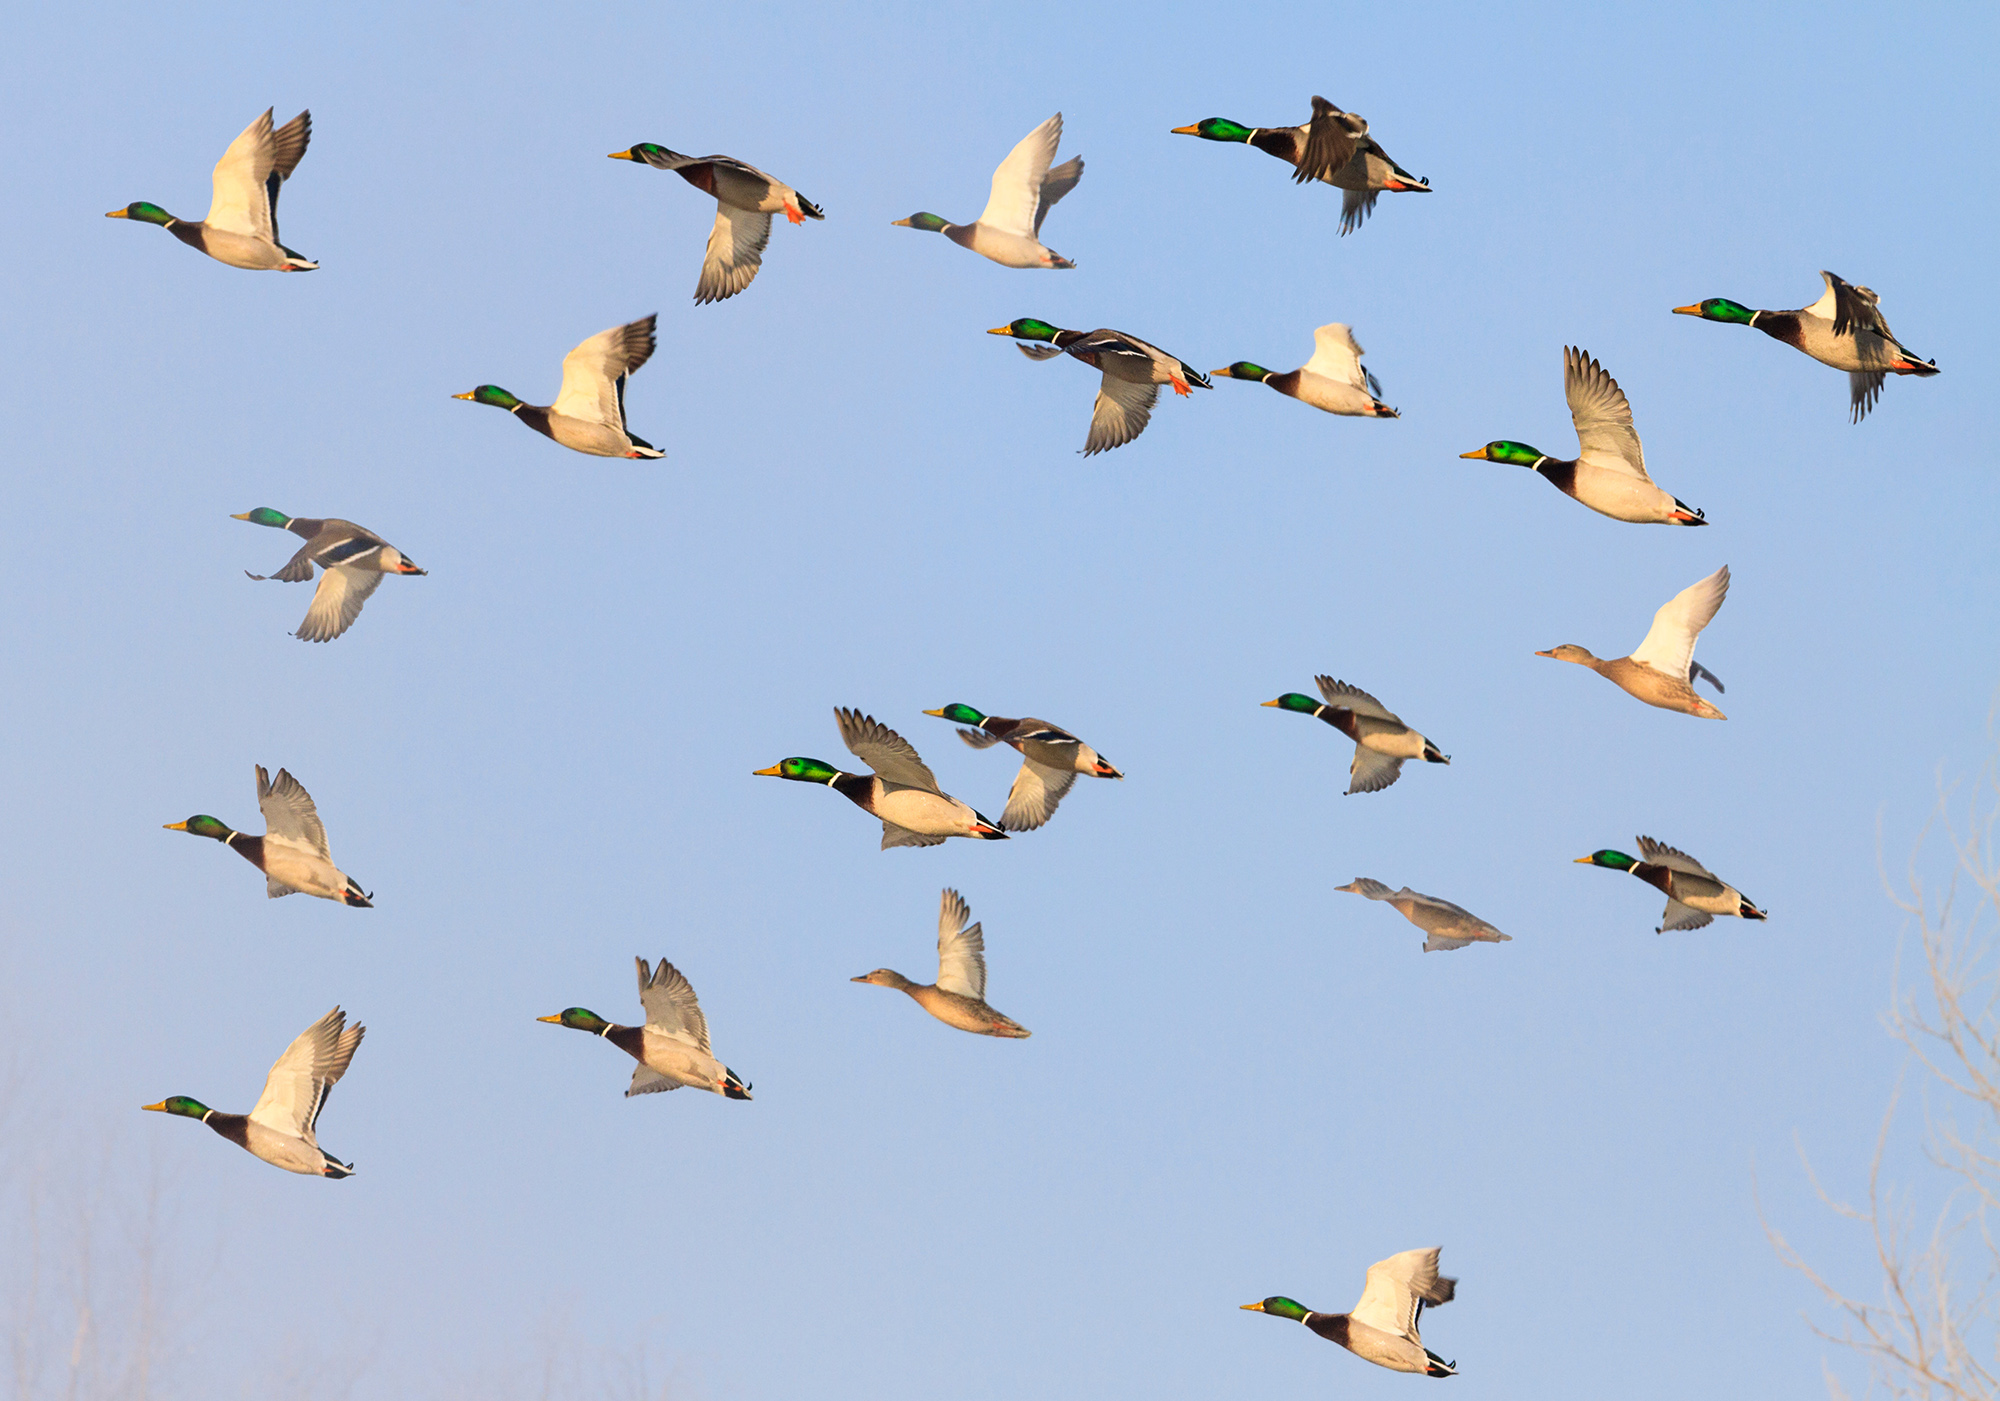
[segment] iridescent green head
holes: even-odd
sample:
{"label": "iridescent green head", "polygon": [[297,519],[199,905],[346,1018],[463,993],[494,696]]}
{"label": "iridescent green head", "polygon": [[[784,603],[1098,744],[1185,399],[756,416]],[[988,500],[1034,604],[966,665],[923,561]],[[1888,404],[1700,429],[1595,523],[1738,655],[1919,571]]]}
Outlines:
{"label": "iridescent green head", "polygon": [[1252,362],[1240,361],[1211,373],[1221,376],[1261,383],[1270,376],[1273,372]]}
{"label": "iridescent green head", "polygon": [[200,1120],[211,1112],[208,1106],[191,1097],[183,1096],[173,1096],[159,1103],[142,1106],[142,1109],[170,1113]]}
{"label": "iridescent green head", "polygon": [[919,212],[901,220],[893,221],[893,226],[908,227],[925,231],[942,232],[950,222],[930,212]]}
{"label": "iridescent green head", "polygon": [[1239,1306],[1245,1310],[1262,1312],[1282,1318],[1303,1322],[1310,1311],[1290,1298],[1279,1296],[1272,1296],[1255,1303]]}
{"label": "iridescent green head", "polygon": [[600,1034],[611,1025],[592,1011],[579,1007],[570,1007],[555,1015],[540,1017],[538,1021],[557,1024],[570,1028]]}
{"label": "iridescent green head", "polygon": [[1461,454],[1462,458],[1485,460],[1532,468],[1544,460],[1546,455],[1530,445],[1507,440],[1496,440],[1477,450]]}
{"label": "iridescent green head", "polygon": [[1208,118],[1189,126],[1172,129],[1172,134],[1187,134],[1214,141],[1233,142],[1248,142],[1253,134],[1253,130],[1231,120],[1222,118]]}
{"label": "iridescent green head", "polygon": [[766,769],[755,771],[753,776],[775,776],[791,780],[831,784],[839,775],[840,771],[816,759],[792,756]]}
{"label": "iridescent green head", "polygon": [[1576,864],[1590,864],[1620,871],[1630,871],[1641,863],[1629,855],[1615,850],[1601,849],[1588,856],[1574,859]]}
{"label": "iridescent green head", "polygon": [[1014,320],[1006,326],[989,329],[988,334],[1011,336],[1019,340],[1053,342],[1059,333],[1059,328],[1031,317]]}
{"label": "iridescent green head", "polygon": [[466,400],[510,410],[523,406],[522,402],[509,392],[495,385],[483,384],[470,391],[452,396],[454,399]]}
{"label": "iridescent green head", "polygon": [[1299,693],[1287,693],[1275,699],[1260,704],[1266,707],[1274,707],[1305,714],[1313,714],[1321,708],[1321,701]]}
{"label": "iridescent green head", "polygon": [[282,513],[271,508],[259,507],[249,512],[231,516],[231,518],[250,522],[269,527],[284,528],[289,522],[291,518]]}
{"label": "iridescent green head", "polygon": [[670,158],[674,154],[658,144],[649,142],[636,144],[624,151],[610,153],[608,158],[645,163],[648,155]]}
{"label": "iridescent green head", "polygon": [[923,714],[944,718],[955,723],[976,727],[983,724],[987,716],[973,708],[959,703],[952,703],[940,709],[925,711]]}
{"label": "iridescent green head", "polygon": [[174,221],[173,216],[163,209],[149,202],[135,202],[120,210],[109,211],[105,217],[127,219],[164,226]]}
{"label": "iridescent green head", "polygon": [[1704,319],[1733,324],[1749,325],[1756,314],[1753,310],[1725,298],[1710,298],[1693,305],[1673,308],[1674,313],[1694,316]]}
{"label": "iridescent green head", "polygon": [[204,814],[197,814],[182,822],[165,825],[165,829],[184,831],[190,834],[223,841],[233,834],[233,829],[212,816]]}

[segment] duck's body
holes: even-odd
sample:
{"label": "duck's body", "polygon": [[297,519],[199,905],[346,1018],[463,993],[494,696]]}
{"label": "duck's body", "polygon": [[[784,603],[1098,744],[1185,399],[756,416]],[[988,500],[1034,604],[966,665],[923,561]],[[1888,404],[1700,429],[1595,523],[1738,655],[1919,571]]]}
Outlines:
{"label": "duck's body", "polygon": [[366,1030],[359,1025],[344,1030],[344,1014],[338,1006],[296,1038],[273,1066],[257,1104],[247,1115],[221,1113],[187,1096],[177,1096],[142,1108],[198,1119],[220,1135],[269,1164],[294,1173],[339,1179],[352,1175],[354,1166],[327,1155],[316,1142],[316,1123],[332,1087],[345,1072]]}
{"label": "duck's body", "polygon": [[324,642],[339,637],[350,627],[385,574],[422,575],[426,573],[376,534],[352,522],[338,519],[291,518],[269,508],[259,508],[232,518],[290,531],[307,542],[272,577],[246,573],[252,580],[311,581],[315,563],[323,570],[310,610],[294,635],[303,640]]}
{"label": "duck's body", "polygon": [[537,1020],[587,1031],[617,1046],[639,1062],[625,1096],[674,1090],[683,1086],[710,1091],[731,1099],[750,1100],[749,1087],[711,1053],[707,1023],[691,985],[664,957],[654,969],[642,958],[635,958],[640,997],[646,1012],[646,1025],[639,1027],[611,1023],[578,1006]]}
{"label": "duck's body", "polygon": [[1424,1347],[1418,1326],[1424,1306],[1443,1306],[1455,1297],[1456,1280],[1437,1273],[1441,1247],[1401,1252],[1368,1268],[1363,1297],[1348,1314],[1329,1314],[1312,1311],[1281,1295],[1240,1307],[1300,1322],[1317,1335],[1336,1343],[1366,1360],[1389,1369],[1440,1378],[1455,1375],[1455,1367]]}
{"label": "duck's body", "polygon": [[561,391],[551,406],[528,405],[498,386],[487,384],[451,397],[508,409],[521,422],[566,447],[585,454],[607,457],[659,459],[666,455],[629,431],[625,417],[625,388],[631,374],[644,365],[656,349],[655,314],[624,325],[610,328],[583,341],[564,357]]}
{"label": "duck's body", "polygon": [[267,897],[275,899],[298,891],[355,907],[372,908],[372,900],[354,879],[344,874],[331,861],[325,830],[310,795],[282,768],[273,783],[263,765],[256,766],[258,804],[267,824],[267,833],[260,837],[235,831],[211,816],[202,813],[166,828],[220,841],[260,869],[267,876]]}
{"label": "duck's body", "polygon": [[977,1034],[1016,1039],[1027,1039],[1032,1033],[985,1003],[986,972],[981,924],[966,925],[970,908],[956,890],[946,889],[941,896],[938,939],[939,973],[935,984],[919,985],[894,970],[882,968],[850,980],[903,991],[937,1019],[954,1028]]}
{"label": "duck's body", "polygon": [[873,771],[868,775],[848,774],[815,759],[794,756],[755,774],[828,785],[883,822],[882,848],[938,845],[949,837],[973,837],[990,840],[1006,839],[1006,832],[960,801],[941,792],[932,773],[905,739],[868,715],[838,707],[835,712],[843,743]]}
{"label": "duck's body", "polygon": [[1940,373],[1933,360],[1922,360],[1899,341],[1881,314],[1878,295],[1869,288],[1851,284],[1828,271],[1820,271],[1826,289],[1812,306],[1791,311],[1753,310],[1722,297],[1672,309],[1675,313],[1755,328],[1829,366],[1849,373],[1851,421],[1858,424],[1878,400],[1887,374],[1927,377]]}
{"label": "duck's body", "polygon": [[1697,676],[1706,677],[1721,693],[1723,686],[1713,673],[1692,660],[1696,639],[1718,611],[1729,588],[1729,569],[1725,566],[1676,595],[1657,611],[1650,630],[1638,648],[1626,658],[1600,659],[1581,646],[1567,643],[1536,655],[1585,665],[1646,704],[1703,718],[1726,719],[1726,715],[1695,692],[1693,683]]}
{"label": "duck's body", "polygon": [[1004,742],[1022,755],[1025,760],[1012,786],[1000,826],[1007,831],[1035,830],[1048,821],[1079,775],[1122,780],[1123,774],[1076,736],[1051,723],[1030,717],[1014,719],[985,715],[969,706],[955,703],[923,713],[945,718],[963,726],[958,732],[961,739],[974,749],[983,749]]}
{"label": "duck's body", "polygon": [[1521,443],[1499,439],[1460,457],[1528,466],[1574,500],[1607,517],[1624,522],[1702,526],[1706,516],[1655,485],[1647,473],[1629,402],[1615,380],[1591,356],[1572,346],[1564,349],[1565,393],[1581,448],[1577,460],[1557,460]]}
{"label": "duck's body", "polygon": [[1475,942],[1508,942],[1512,937],[1452,902],[1417,892],[1406,886],[1396,891],[1373,879],[1358,877],[1348,885],[1334,888],[1342,892],[1359,894],[1369,899],[1388,903],[1428,935],[1422,951],[1456,950]]}
{"label": "duck's body", "polygon": [[1427,181],[1413,176],[1396,164],[1369,134],[1367,120],[1337,108],[1322,97],[1312,98],[1313,117],[1295,128],[1249,128],[1228,119],[1210,118],[1172,131],[1214,141],[1246,143],[1294,167],[1294,183],[1323,182],[1343,190],[1341,236],[1350,233],[1369,217],[1381,192],[1431,192]]}
{"label": "duck's body", "polygon": [[1062,114],[1057,113],[1021,140],[993,174],[989,200],[979,218],[970,225],[954,224],[926,211],[895,221],[894,225],[941,233],[953,242],[1006,267],[1072,269],[1076,264],[1042,245],[1038,234],[1049,209],[1078,184],[1085,165],[1079,156],[1051,168],[1062,135]]}
{"label": "duck's body", "polygon": [[790,186],[744,162],[725,156],[691,157],[652,143],[640,143],[625,151],[610,153],[609,158],[632,161],[678,174],[691,185],[716,199],[718,208],[694,299],[699,305],[732,297],[746,288],[757,275],[770,236],[772,215],[781,212],[795,226],[807,219],[824,220],[823,211]]}
{"label": "duck's body", "polygon": [[1608,848],[1579,859],[1575,862],[1625,871],[1665,893],[1668,900],[1656,933],[1696,929],[1706,926],[1718,915],[1763,921],[1768,915],[1688,854],[1642,835],[1637,838],[1641,860]]}
{"label": "duck's body", "polygon": [[1403,722],[1371,695],[1342,681],[1322,675],[1314,679],[1323,699],[1319,703],[1299,693],[1287,693],[1262,705],[1315,716],[1355,741],[1356,747],[1350,770],[1349,794],[1375,792],[1396,783],[1404,761],[1414,759],[1449,765],[1450,760],[1435,744]]}
{"label": "duck's body", "polygon": [[154,204],[139,201],[105,216],[158,224],[184,243],[230,266],[248,270],[307,271],[319,265],[279,243],[276,212],[280,189],[301,160],[311,137],[310,112],[302,111],[282,128],[274,129],[270,108],[233,140],[212,173],[212,203],[203,221],[181,221]]}
{"label": "duck's body", "polygon": [[1061,329],[1035,319],[1023,318],[988,332],[1032,343],[1016,345],[1029,359],[1040,361],[1065,353],[1101,371],[1102,378],[1083,455],[1090,455],[1129,443],[1145,429],[1155,405],[1160,384],[1170,385],[1177,395],[1189,396],[1192,386],[1211,388],[1210,380],[1183,361],[1146,342],[1122,332],[1102,328],[1088,332]]}
{"label": "duck's body", "polygon": [[1332,322],[1315,330],[1315,352],[1306,365],[1288,372],[1273,372],[1253,362],[1240,361],[1210,374],[1262,383],[1278,392],[1328,413],[1345,416],[1400,417],[1397,411],[1380,401],[1381,387],[1374,375],[1360,364],[1365,351],[1357,344],[1348,325]]}

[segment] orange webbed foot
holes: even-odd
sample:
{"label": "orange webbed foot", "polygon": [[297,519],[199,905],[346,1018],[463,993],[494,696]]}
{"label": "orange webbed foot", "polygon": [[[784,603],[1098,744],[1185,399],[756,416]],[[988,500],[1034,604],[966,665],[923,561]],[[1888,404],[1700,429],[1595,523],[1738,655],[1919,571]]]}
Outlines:
{"label": "orange webbed foot", "polygon": [[1172,388],[1177,395],[1184,396],[1191,396],[1191,388],[1181,379],[1177,377],[1171,381]]}
{"label": "orange webbed foot", "polygon": [[795,207],[789,204],[785,208],[785,214],[789,222],[794,225],[801,225],[804,221],[804,215]]}

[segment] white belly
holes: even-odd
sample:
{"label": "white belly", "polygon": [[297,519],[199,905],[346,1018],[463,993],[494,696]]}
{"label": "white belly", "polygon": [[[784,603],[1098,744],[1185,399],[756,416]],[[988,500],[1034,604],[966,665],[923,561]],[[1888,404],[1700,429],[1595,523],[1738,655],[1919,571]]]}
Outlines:
{"label": "white belly", "polygon": [[896,825],[926,836],[967,835],[975,818],[971,809],[951,798],[917,789],[901,789],[883,793],[877,799],[875,815]]}
{"label": "white belly", "polygon": [[265,871],[267,877],[296,891],[332,900],[344,901],[347,878],[330,862],[313,853],[293,848],[267,836],[264,843]]}

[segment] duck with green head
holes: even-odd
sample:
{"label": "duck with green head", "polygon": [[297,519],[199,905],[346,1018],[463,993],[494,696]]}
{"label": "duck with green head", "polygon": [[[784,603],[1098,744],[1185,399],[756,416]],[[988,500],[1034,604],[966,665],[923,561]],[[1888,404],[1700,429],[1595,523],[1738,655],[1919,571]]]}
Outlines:
{"label": "duck with green head", "polygon": [[987,334],[1015,337],[1018,349],[1031,360],[1046,360],[1064,353],[1101,371],[1101,382],[1083,455],[1090,455],[1129,443],[1143,431],[1156,404],[1159,385],[1170,385],[1178,396],[1189,396],[1192,386],[1212,388],[1208,378],[1183,361],[1132,335],[1104,328],[1088,332],[1061,329],[1035,318],[1020,318],[1006,326],[991,328]]}
{"label": "duck with green head", "polygon": [[344,634],[386,574],[415,575],[427,574],[379,536],[352,522],[338,519],[292,518],[270,508],[261,507],[231,518],[289,531],[307,542],[272,577],[246,573],[251,580],[310,581],[315,563],[322,568],[320,582],[306,617],[294,635],[306,641],[327,642]]}
{"label": "duck with green head", "polygon": [[211,207],[202,221],[179,220],[155,204],[141,201],[109,212],[104,216],[160,225],[184,243],[228,265],[249,270],[307,271],[319,266],[280,243],[275,215],[280,189],[301,160],[311,137],[310,113],[303,111],[282,128],[274,129],[269,108],[233,141],[213,170]]}
{"label": "duck with green head", "polygon": [[732,297],[746,288],[758,273],[771,230],[771,215],[781,212],[796,227],[807,219],[824,220],[823,210],[787,184],[745,162],[726,156],[691,157],[654,143],[644,142],[607,156],[678,174],[690,185],[716,199],[718,205],[694,299],[700,305]]}
{"label": "duck with green head", "polygon": [[1380,401],[1381,387],[1373,374],[1360,363],[1365,351],[1357,344],[1348,325],[1332,322],[1315,330],[1315,353],[1303,367],[1277,374],[1253,362],[1241,361],[1210,373],[1218,376],[1263,383],[1271,389],[1329,413],[1347,416],[1400,417],[1397,411]]}
{"label": "duck with green head", "polygon": [[1828,271],[1820,271],[1826,289],[1812,306],[1790,311],[1753,310],[1727,298],[1710,298],[1695,304],[1672,308],[1674,314],[1755,328],[1829,366],[1849,373],[1851,422],[1858,424],[1878,400],[1887,374],[1931,377],[1939,372],[1933,360],[1922,360],[1901,344],[1880,312],[1878,295],[1869,288],[1851,284]]}
{"label": "duck with green head", "polygon": [[338,1006],[294,1039],[269,1072],[262,1095],[248,1115],[222,1113],[189,1096],[175,1096],[141,1108],[196,1119],[265,1162],[295,1173],[340,1179],[352,1175],[354,1166],[327,1155],[316,1142],[316,1123],[333,1085],[344,1075],[365,1032],[364,1026],[344,1027],[345,1014]]}
{"label": "duck with green head", "polygon": [[552,406],[529,406],[501,387],[487,383],[451,397],[505,409],[526,425],[566,447],[585,454],[607,457],[659,459],[666,455],[629,431],[625,416],[625,392],[628,379],[654,353],[656,314],[596,334],[578,345],[564,358],[561,391]]}
{"label": "duck with green head", "polygon": [[1616,381],[1591,356],[1572,346],[1564,349],[1565,393],[1580,447],[1577,459],[1559,461],[1523,443],[1499,439],[1460,457],[1528,467],[1568,496],[1596,512],[1623,522],[1702,526],[1706,516],[1657,486],[1647,473],[1629,402]]}
{"label": "duck with green head", "polygon": [[1413,759],[1448,765],[1451,761],[1435,744],[1400,720],[1372,695],[1345,682],[1323,675],[1315,677],[1322,701],[1297,693],[1287,693],[1261,705],[1316,717],[1354,740],[1357,746],[1351,765],[1349,794],[1380,791],[1398,781],[1404,760]]}
{"label": "duck with green head", "polygon": [[1767,919],[1767,914],[1689,855],[1643,835],[1637,838],[1641,858],[1606,848],[1576,859],[1576,863],[1624,871],[1659,889],[1668,900],[1657,933],[1697,929],[1708,925],[1716,914],[1760,921]]}
{"label": "duck with green head", "polygon": [[372,897],[332,863],[325,831],[309,793],[283,768],[274,782],[261,764],[256,771],[258,802],[268,830],[261,838],[236,831],[211,815],[199,814],[165,828],[219,841],[259,868],[267,876],[267,897],[275,899],[298,891],[361,908],[372,908]]}
{"label": "duck with green head", "polygon": [[834,714],[845,746],[872,769],[867,776],[846,773],[814,758],[791,757],[753,774],[826,785],[883,822],[882,848],[938,845],[951,836],[993,840],[1006,839],[1007,833],[964,803],[941,792],[935,778],[906,739],[860,711],[837,706]]}
{"label": "duck with green head", "polygon": [[1051,168],[1062,135],[1062,115],[1058,112],[1022,139],[993,173],[989,201],[978,219],[970,225],[955,225],[930,212],[922,212],[892,223],[897,226],[942,233],[953,242],[1006,267],[1072,269],[1076,264],[1045,247],[1038,236],[1048,211],[1079,182],[1084,166],[1080,156]]}
{"label": "duck with green head", "polygon": [[674,1090],[683,1086],[707,1090],[735,1100],[751,1100],[750,1087],[711,1054],[706,1018],[687,979],[664,957],[654,969],[642,958],[635,958],[639,993],[647,1017],[644,1026],[626,1026],[607,1021],[588,1009],[576,1006],[536,1020],[594,1034],[619,1048],[638,1061],[626,1096]]}
{"label": "duck with green head", "polygon": [[942,891],[938,930],[939,973],[934,984],[921,986],[892,969],[880,968],[850,980],[904,992],[932,1016],[950,1026],[971,1033],[1013,1039],[1027,1039],[1032,1033],[985,1002],[986,972],[981,924],[967,924],[970,908],[955,889]]}
{"label": "duck with green head", "polygon": [[962,726],[958,736],[971,747],[981,750],[1002,742],[1022,754],[1025,760],[1015,779],[999,826],[1008,831],[1032,830],[1046,824],[1079,775],[1121,780],[1125,775],[1073,734],[1048,722],[1033,718],[1008,718],[986,715],[969,706],[954,703],[924,714],[947,719]]}
{"label": "duck with green head", "polygon": [[1364,1359],[1391,1370],[1440,1378],[1456,1375],[1456,1363],[1448,1363],[1423,1346],[1418,1326],[1423,1308],[1441,1306],[1454,1299],[1457,1280],[1437,1273],[1441,1247],[1405,1251],[1369,1266],[1363,1295],[1355,1307],[1346,1314],[1327,1314],[1310,1310],[1286,1296],[1271,1296],[1241,1308],[1303,1323],[1309,1330]]}
{"label": "duck with green head", "polygon": [[1369,217],[1381,192],[1431,192],[1428,182],[1404,171],[1369,134],[1366,119],[1339,109],[1322,97],[1312,98],[1313,116],[1301,126],[1273,129],[1248,127],[1227,118],[1210,118],[1171,131],[1211,141],[1248,144],[1294,166],[1294,183],[1321,182],[1343,189],[1341,236],[1352,232]]}

